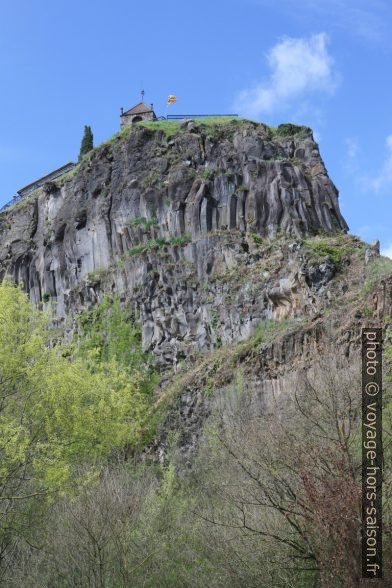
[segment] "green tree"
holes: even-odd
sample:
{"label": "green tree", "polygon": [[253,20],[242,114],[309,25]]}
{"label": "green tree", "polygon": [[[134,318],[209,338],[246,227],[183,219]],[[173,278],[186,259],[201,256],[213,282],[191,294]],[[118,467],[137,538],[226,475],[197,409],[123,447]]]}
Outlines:
{"label": "green tree", "polygon": [[132,372],[124,368],[113,353],[103,358],[100,349],[92,345],[80,356],[70,356],[70,350],[60,345],[49,345],[54,334],[49,329],[47,315],[33,309],[26,294],[19,288],[5,281],[0,286],[0,548],[0,567],[3,554],[13,546],[18,536],[27,537],[33,527],[30,520],[31,512],[36,516],[48,499],[59,493],[64,494],[94,478],[106,459],[115,449],[138,443],[150,411],[150,399],[145,386],[146,374],[135,366]]}
{"label": "green tree", "polygon": [[94,146],[93,145],[93,134],[90,126],[85,125],[84,130],[84,134],[82,139],[79,157],[79,162],[82,158],[82,157],[92,150]]}

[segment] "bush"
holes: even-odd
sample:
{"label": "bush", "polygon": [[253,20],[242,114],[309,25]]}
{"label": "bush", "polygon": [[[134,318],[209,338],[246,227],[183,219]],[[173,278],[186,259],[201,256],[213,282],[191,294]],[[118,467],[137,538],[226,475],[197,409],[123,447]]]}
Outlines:
{"label": "bush", "polygon": [[161,249],[167,246],[184,246],[190,242],[190,238],[187,234],[183,236],[173,237],[167,240],[164,238],[153,239],[146,242],[146,243],[134,246],[128,249],[128,256],[134,256],[158,249]]}
{"label": "bush", "polygon": [[97,285],[103,281],[109,274],[109,269],[107,268],[98,268],[95,270],[87,274],[86,279],[87,282],[92,285]]}
{"label": "bush", "polygon": [[146,229],[148,229],[152,226],[158,226],[158,220],[155,218],[147,219],[143,217],[138,217],[140,218],[131,219],[128,223],[129,225],[134,226],[140,226]]}
{"label": "bush", "polygon": [[273,138],[284,138],[294,136],[306,137],[311,133],[311,129],[309,127],[297,125],[290,123],[285,123],[275,127],[270,126],[269,129]]}
{"label": "bush", "polygon": [[347,249],[341,244],[333,244],[327,239],[314,238],[316,239],[304,239],[304,245],[308,252],[311,256],[312,260],[318,262],[327,257],[331,260],[334,265],[338,267],[340,266],[344,255],[348,253]]}
{"label": "bush", "polygon": [[364,297],[368,296],[375,288],[378,282],[389,275],[392,275],[392,262],[389,258],[383,257],[378,257],[372,259],[369,263],[366,268],[366,278],[361,292]]}

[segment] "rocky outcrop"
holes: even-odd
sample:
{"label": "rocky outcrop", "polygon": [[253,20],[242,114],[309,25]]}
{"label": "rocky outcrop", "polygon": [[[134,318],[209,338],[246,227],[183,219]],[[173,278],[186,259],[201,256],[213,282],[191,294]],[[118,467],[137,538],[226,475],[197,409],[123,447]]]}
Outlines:
{"label": "rocky outcrop", "polygon": [[[347,226],[339,211],[337,190],[329,178],[310,129],[286,126],[275,132],[264,125],[239,120],[216,124],[187,121],[172,131],[169,123],[150,123],[128,129],[94,151],[69,175],[47,185],[40,191],[0,215],[0,272],[23,282],[34,303],[50,305],[58,320],[62,321],[101,299],[105,293],[116,293],[124,300],[130,300],[142,322],[144,347],[154,351],[161,365],[171,365],[195,353],[247,337],[263,318],[281,318],[320,311],[326,286],[334,276],[335,268],[327,259],[313,266],[304,258],[301,238],[322,231],[331,234],[346,232]],[[269,239],[281,235],[288,237],[286,243],[276,247]]]}

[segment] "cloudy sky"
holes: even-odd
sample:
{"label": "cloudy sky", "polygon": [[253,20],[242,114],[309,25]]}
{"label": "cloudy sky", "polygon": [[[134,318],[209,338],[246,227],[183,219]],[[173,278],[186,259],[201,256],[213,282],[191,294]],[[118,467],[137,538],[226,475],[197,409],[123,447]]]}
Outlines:
{"label": "cloudy sky", "polygon": [[352,232],[369,241],[379,237],[384,251],[392,255],[392,69],[392,6],[385,0],[206,0],[133,2],[129,0],[93,1],[0,0],[1,11],[0,32],[0,205],[9,200],[19,187],[77,157],[84,124],[91,124],[97,144],[118,131],[120,106],[128,108],[138,102],[141,86],[146,90],[145,98],[163,116],[166,112],[165,100],[169,93],[177,94],[178,102],[172,108],[173,113],[236,113],[271,124],[291,121],[312,126],[331,177],[339,189],[341,208]]}

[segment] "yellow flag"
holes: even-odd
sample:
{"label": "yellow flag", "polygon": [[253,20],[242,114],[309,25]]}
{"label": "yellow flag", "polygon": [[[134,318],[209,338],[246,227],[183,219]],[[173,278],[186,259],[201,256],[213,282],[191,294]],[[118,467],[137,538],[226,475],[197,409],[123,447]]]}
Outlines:
{"label": "yellow flag", "polygon": [[172,95],[170,95],[168,96],[167,105],[169,105],[175,103],[177,100],[176,96]]}

